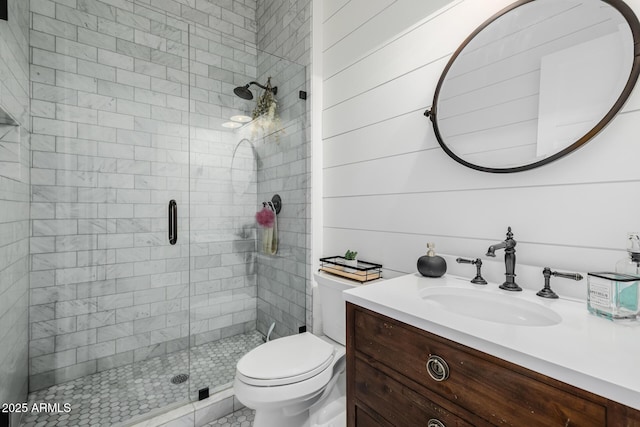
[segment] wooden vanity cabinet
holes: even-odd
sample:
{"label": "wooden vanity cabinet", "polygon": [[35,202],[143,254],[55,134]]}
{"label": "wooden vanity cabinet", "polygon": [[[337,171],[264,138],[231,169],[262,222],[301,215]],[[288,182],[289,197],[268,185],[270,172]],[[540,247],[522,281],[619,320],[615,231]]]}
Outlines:
{"label": "wooden vanity cabinet", "polygon": [[[581,426],[640,427],[640,412],[532,371],[451,341],[347,302],[347,418],[349,427],[375,426],[424,427],[516,426],[521,427],[546,426]],[[429,366],[435,379],[429,374]]]}

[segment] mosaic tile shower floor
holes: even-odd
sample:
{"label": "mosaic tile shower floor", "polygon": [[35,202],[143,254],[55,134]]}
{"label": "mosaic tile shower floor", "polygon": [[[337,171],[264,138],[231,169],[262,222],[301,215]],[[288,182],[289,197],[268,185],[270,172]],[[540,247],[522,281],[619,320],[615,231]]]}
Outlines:
{"label": "mosaic tile shower floor", "polygon": [[248,408],[244,408],[224,417],[205,425],[205,427],[252,427],[255,416],[255,411]]}
{"label": "mosaic tile shower floor", "polygon": [[[187,395],[196,396],[198,389],[208,386],[212,394],[225,388],[234,379],[236,363],[241,356],[262,343],[262,335],[256,331],[250,333],[238,335],[202,345],[191,349],[191,371],[188,370],[189,351],[187,350],[160,356],[147,360],[97,373],[29,394],[29,405],[44,403],[71,403],[71,411],[67,413],[31,413],[23,418],[22,427],[87,426],[111,426],[177,402],[187,401]],[[171,384],[171,378],[178,373],[189,373],[189,380],[181,384]],[[246,426],[244,418],[239,424],[228,424],[235,426]]]}

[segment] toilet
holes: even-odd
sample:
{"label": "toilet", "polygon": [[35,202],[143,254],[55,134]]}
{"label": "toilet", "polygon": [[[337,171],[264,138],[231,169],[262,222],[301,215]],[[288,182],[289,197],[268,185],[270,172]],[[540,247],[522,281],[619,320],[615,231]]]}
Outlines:
{"label": "toilet", "polygon": [[323,330],[323,336],[319,337],[307,332],[270,341],[250,351],[240,359],[237,365],[234,387],[236,397],[243,405],[256,410],[253,427],[346,427],[345,326],[345,304],[341,292],[358,285],[323,273],[315,274],[320,299]]}

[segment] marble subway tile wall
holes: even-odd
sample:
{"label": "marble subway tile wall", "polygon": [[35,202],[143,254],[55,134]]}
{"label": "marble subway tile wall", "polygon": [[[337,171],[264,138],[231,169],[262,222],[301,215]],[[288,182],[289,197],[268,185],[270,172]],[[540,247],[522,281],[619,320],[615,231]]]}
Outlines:
{"label": "marble subway tile wall", "polygon": [[[32,2],[32,110],[34,129],[32,152],[32,189],[30,389],[35,390],[186,346],[188,336],[188,240],[171,247],[166,238],[166,205],[173,198],[182,206],[188,205],[188,25],[127,1],[117,7],[97,1],[84,1],[71,8],[67,2]],[[182,229],[188,222],[181,218]]]}
{"label": "marble subway tile wall", "polygon": [[280,253],[276,256],[258,255],[258,329],[265,334],[273,321],[276,325],[273,336],[281,336],[298,333],[298,327],[306,325],[312,330],[311,304],[310,221],[310,104],[297,96],[300,90],[308,91],[310,78],[311,0],[290,1],[286,0],[258,2],[257,16],[258,28],[258,56],[257,73],[262,83],[271,75],[273,84],[279,86],[278,99],[282,123],[285,129],[275,141],[273,137],[266,138],[258,144],[257,149],[263,164],[258,174],[258,200],[270,200],[275,193],[282,195],[283,209],[278,218],[280,240]]}
{"label": "marble subway tile wall", "polygon": [[[30,128],[29,105],[29,8],[27,0],[9,0],[8,5],[9,16],[7,21],[0,20],[0,109],[2,118],[0,128],[0,344],[0,404],[26,402],[28,387],[28,366],[27,362],[28,342],[29,239],[29,132]],[[13,414],[12,425],[18,425],[19,414]]]}
{"label": "marble subway tile wall", "polygon": [[[256,79],[255,13],[256,1],[229,1],[199,2],[195,5],[210,13],[207,25],[196,24],[191,26],[191,112],[190,116],[191,134],[191,215],[190,225],[191,241],[190,256],[191,305],[190,318],[192,345],[196,346],[256,329],[255,223],[256,185],[254,180],[239,188],[232,179],[232,167],[238,166],[234,159],[234,154],[253,170],[256,166],[253,156],[244,159],[245,152],[236,149],[239,142],[234,131],[222,126],[234,115],[247,114],[248,102],[235,96],[232,89]],[[195,397],[202,382],[196,380],[191,382],[191,395]]]}
{"label": "marble subway tile wall", "polygon": [[[255,79],[255,65],[256,61],[255,34],[246,33],[246,40],[221,36],[195,25],[192,35],[192,74],[191,101],[192,105],[191,124],[191,259],[191,330],[195,346],[256,329],[255,225],[256,187],[255,178],[240,189],[232,181],[232,167],[238,167],[242,163],[253,170],[256,166],[254,160],[235,148],[240,142],[235,132],[224,128],[222,124],[230,121],[231,116],[247,113],[248,103],[233,95],[233,89]],[[248,16],[235,15],[234,22],[243,22],[248,29],[254,26],[255,5],[239,9]],[[204,49],[216,45],[215,55],[205,68],[197,61],[210,59],[211,52]]]}
{"label": "marble subway tile wall", "polygon": [[[30,343],[30,386],[33,390],[187,347],[190,337],[195,345],[256,327],[250,313],[255,311],[255,277],[244,261],[251,256],[256,240],[237,231],[238,226],[249,221],[244,202],[254,207],[255,199],[238,201],[230,197],[228,178],[233,142],[219,125],[241,107],[230,94],[236,82],[255,78],[255,33],[251,2],[233,1],[208,2],[165,1],[38,0],[31,3],[31,71],[33,130]],[[167,237],[167,205],[172,198],[178,202],[179,224],[178,244],[170,246]]]}

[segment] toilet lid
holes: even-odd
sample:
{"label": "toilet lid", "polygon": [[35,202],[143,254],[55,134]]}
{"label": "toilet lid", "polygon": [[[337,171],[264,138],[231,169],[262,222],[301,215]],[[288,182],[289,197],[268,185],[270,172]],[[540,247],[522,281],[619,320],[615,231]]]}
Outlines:
{"label": "toilet lid", "polygon": [[237,365],[237,377],[242,381],[248,384],[260,386],[270,386],[290,384],[304,380],[314,376],[321,372],[329,366],[333,358],[334,349],[332,345],[309,333],[304,333],[277,339],[266,343],[252,350],[241,358]]}

